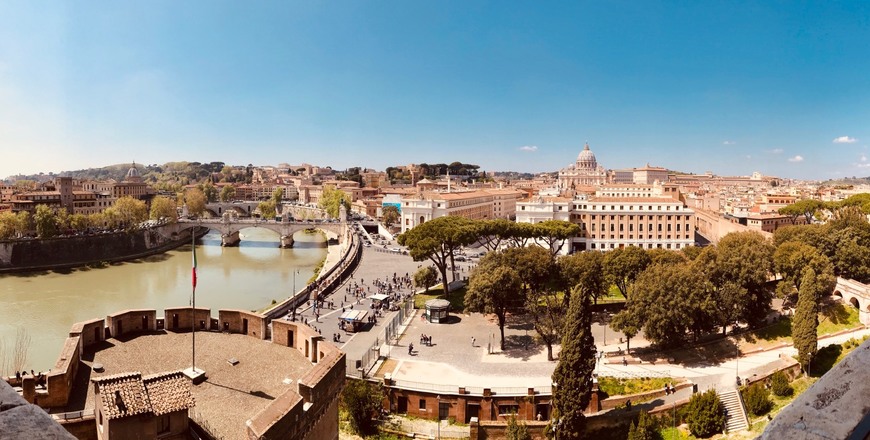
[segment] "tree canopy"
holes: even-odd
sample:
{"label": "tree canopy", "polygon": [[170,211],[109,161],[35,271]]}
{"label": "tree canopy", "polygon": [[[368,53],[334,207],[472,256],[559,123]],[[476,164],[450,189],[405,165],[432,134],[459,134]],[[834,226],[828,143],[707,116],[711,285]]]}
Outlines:
{"label": "tree canopy", "polygon": [[447,274],[448,264],[452,267],[454,254],[458,252],[462,246],[468,245],[474,242],[477,236],[472,221],[463,217],[453,216],[446,216],[429,221],[419,225],[398,236],[399,245],[407,246],[410,254],[414,261],[421,261],[430,260],[440,272],[445,292],[449,294],[449,282]]}

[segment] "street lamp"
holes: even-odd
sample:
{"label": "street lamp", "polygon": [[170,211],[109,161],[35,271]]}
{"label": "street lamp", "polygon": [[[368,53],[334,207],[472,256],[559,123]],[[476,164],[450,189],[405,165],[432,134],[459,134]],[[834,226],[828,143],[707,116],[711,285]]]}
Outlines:
{"label": "street lamp", "polygon": [[441,420],[440,413],[440,395],[436,395],[437,405],[436,409],[437,413],[437,432],[436,439],[440,439],[440,424]]}

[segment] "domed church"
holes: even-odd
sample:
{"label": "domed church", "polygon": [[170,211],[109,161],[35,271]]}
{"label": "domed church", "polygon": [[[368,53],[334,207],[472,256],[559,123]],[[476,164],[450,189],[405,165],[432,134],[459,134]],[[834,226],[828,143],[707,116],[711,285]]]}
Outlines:
{"label": "domed church", "polygon": [[559,183],[559,188],[563,190],[569,190],[574,189],[578,186],[592,186],[601,185],[607,183],[607,172],[603,167],[598,165],[595,155],[590,149],[588,143],[586,143],[583,150],[579,154],[575,163],[559,171],[558,179]]}

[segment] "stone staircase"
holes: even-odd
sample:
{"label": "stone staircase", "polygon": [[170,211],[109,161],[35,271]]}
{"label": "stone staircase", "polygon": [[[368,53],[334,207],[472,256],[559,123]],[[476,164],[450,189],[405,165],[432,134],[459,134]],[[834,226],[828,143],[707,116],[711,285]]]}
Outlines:
{"label": "stone staircase", "polygon": [[730,390],[717,392],[722,403],[726,411],[726,418],[725,422],[726,428],[726,432],[730,433],[744,430],[748,428],[748,420],[742,400],[741,396],[737,390],[734,389]]}

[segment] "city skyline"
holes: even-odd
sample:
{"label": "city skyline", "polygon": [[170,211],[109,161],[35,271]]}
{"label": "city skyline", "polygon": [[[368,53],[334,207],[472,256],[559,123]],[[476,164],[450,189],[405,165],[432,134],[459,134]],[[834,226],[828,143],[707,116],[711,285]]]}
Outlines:
{"label": "city skyline", "polygon": [[14,1],[0,5],[0,146],[0,176],[65,171],[133,161],[160,164],[172,161],[223,161],[229,164],[311,163],[340,169],[356,166],[378,169],[410,163],[458,161],[480,165],[485,171],[553,172],[570,165],[587,140],[601,165],[614,169],[654,165],[684,172],[747,175],[755,171],[788,178],[820,180],[869,175],[867,122],[870,87],[863,78],[870,61],[869,5],[861,2],[793,4],[573,4],[548,7],[518,3],[454,2],[424,3],[262,3],[255,9],[229,2],[151,3],[145,5],[68,3],[61,5]]}

